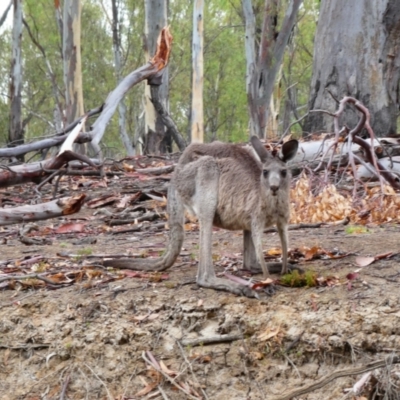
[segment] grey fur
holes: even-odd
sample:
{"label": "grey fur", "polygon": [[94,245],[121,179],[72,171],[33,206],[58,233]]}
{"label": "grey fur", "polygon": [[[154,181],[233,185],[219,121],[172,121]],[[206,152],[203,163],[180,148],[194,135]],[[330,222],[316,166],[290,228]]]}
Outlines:
{"label": "grey fur", "polygon": [[197,216],[200,224],[200,250],[197,282],[200,286],[224,290],[238,294],[254,296],[253,291],[240,284],[216,277],[212,261],[212,226],[233,230],[244,230],[244,267],[252,269],[260,265],[265,277],[269,275],[262,251],[262,239],[264,228],[276,224],[282,246],[282,274],[287,272],[288,233],[287,228],[290,214],[289,193],[291,176],[285,162],[294,157],[297,151],[298,143],[295,139],[284,144],[279,155],[268,152],[257,137],[252,137],[251,142],[261,161],[256,160],[250,151],[240,146],[218,142],[207,144],[192,144],[182,154],[173,176],[168,193],[168,209],[170,230],[168,247],[163,257],[152,264],[147,259],[140,262],[129,260],[111,260],[105,264],[119,267],[150,270],[164,270],[171,266],[179,255],[184,240],[184,209]]}

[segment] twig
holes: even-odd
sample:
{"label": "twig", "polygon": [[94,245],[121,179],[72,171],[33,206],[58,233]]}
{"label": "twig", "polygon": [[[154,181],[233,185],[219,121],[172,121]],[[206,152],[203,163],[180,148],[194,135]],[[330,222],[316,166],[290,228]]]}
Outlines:
{"label": "twig", "polygon": [[302,331],[298,336],[299,337],[295,338],[287,347],[286,346],[285,353],[288,353],[291,349],[297,345],[297,344],[301,339],[305,332],[306,331]]}
{"label": "twig", "polygon": [[296,372],[299,379],[301,379],[301,376],[298,369],[291,359],[285,354],[283,354],[286,359],[288,362],[293,368]]}
{"label": "twig", "polygon": [[30,274],[26,275],[16,275],[18,276],[12,275],[0,278],[0,283],[9,280],[14,280],[31,279],[29,278],[37,279],[41,280],[49,284],[54,285],[60,284],[60,283],[53,281],[50,279],[49,279],[42,275],[36,274]]}
{"label": "twig", "polygon": [[205,337],[194,339],[182,339],[180,343],[184,346],[195,346],[215,343],[230,342],[239,340],[243,339],[243,335],[241,334],[226,334],[222,335],[218,335],[209,337]]}
{"label": "twig", "polygon": [[300,118],[290,124],[283,134],[282,137],[278,143],[279,145],[283,140],[283,139],[287,134],[292,126],[300,122],[309,115],[309,112],[308,112]]}
{"label": "twig", "polygon": [[37,343],[39,344],[20,345],[11,345],[11,346],[3,344],[0,344],[0,348],[4,348],[12,350],[26,350],[42,348],[47,348],[51,346],[50,344],[46,343]]}
{"label": "twig", "polygon": [[186,363],[188,366],[192,374],[193,378],[198,384],[203,394],[205,399],[208,400],[209,398],[206,393],[201,386],[193,370],[192,365],[187,358],[183,348],[181,344],[177,339],[176,342]]}
{"label": "twig", "polygon": [[168,396],[166,394],[162,388],[161,385],[158,385],[157,388],[159,391],[161,395],[164,400],[169,400]]}
{"label": "twig", "polygon": [[109,225],[111,226],[124,225],[134,223],[134,224],[145,221],[153,221],[159,218],[160,218],[160,214],[156,213],[147,213],[139,217],[131,219],[113,219],[109,221]]}
{"label": "twig", "polygon": [[342,377],[361,374],[380,368],[385,367],[389,363],[394,363],[392,364],[400,363],[400,357],[396,356],[390,356],[382,360],[372,362],[364,366],[354,368],[344,369],[335,372],[325,376],[314,383],[292,391],[282,396],[275,397],[273,400],[289,400],[293,398],[298,397],[310,392],[321,388],[336,379]]}
{"label": "twig", "polygon": [[114,234],[117,234],[133,232],[140,231],[143,225],[144,224],[137,224],[139,225],[135,225],[129,228],[120,229],[116,230],[114,230],[110,233]]}
{"label": "twig", "polygon": [[321,112],[329,115],[333,117],[335,117],[335,114],[326,110],[318,109],[314,109],[316,110],[312,110],[308,111],[311,113],[312,112]]}
{"label": "twig", "polygon": [[187,395],[189,399],[198,400],[198,398],[193,396],[185,389],[177,383],[176,384],[175,379],[173,379],[168,375],[159,367],[158,363],[156,363],[152,362],[149,358],[148,359],[145,352],[143,352],[142,355],[143,360],[150,365],[166,378],[166,379],[178,389],[183,392]]}
{"label": "twig", "polygon": [[68,375],[65,379],[63,384],[62,389],[60,396],[60,400],[64,400],[65,398],[66,393],[70,380],[70,375]]}
{"label": "twig", "polygon": [[[40,192],[41,188],[47,183],[51,180],[57,175],[62,174],[62,169],[60,168],[52,173],[47,177],[36,187],[36,191],[39,192]],[[45,170],[41,164],[40,166],[45,173]]]}
{"label": "twig", "polygon": [[142,174],[146,174],[161,175],[166,173],[170,173],[174,171],[175,167],[175,165],[168,165],[166,166],[159,167],[155,168],[152,168],[136,169],[136,172],[138,172]]}
{"label": "twig", "polygon": [[84,364],[92,373],[100,382],[104,387],[107,393],[109,400],[113,400],[113,398],[106,385],[101,379],[88,364],[84,363]]}
{"label": "twig", "polygon": [[[346,225],[349,223],[349,219],[350,218],[346,217],[344,219],[330,223],[321,222],[315,223],[308,223],[290,224],[288,227],[289,230],[307,229],[312,228],[319,228],[323,226],[329,226]],[[264,233],[268,233],[277,232],[277,228],[269,228],[264,230]]]}

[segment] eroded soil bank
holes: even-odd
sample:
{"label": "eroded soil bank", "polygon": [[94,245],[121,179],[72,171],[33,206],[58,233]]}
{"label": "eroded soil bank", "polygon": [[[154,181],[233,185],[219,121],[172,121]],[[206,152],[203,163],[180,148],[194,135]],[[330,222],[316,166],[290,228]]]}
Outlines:
{"label": "eroded soil bank", "polygon": [[[261,300],[236,297],[232,294],[199,288],[191,281],[196,275],[197,231],[188,231],[181,258],[162,280],[128,277],[99,285],[88,285],[86,281],[56,290],[42,289],[0,291],[0,398],[5,399],[184,399],[190,398],[227,399],[277,399],[285,393],[313,382],[340,369],[359,366],[398,352],[400,348],[400,326],[399,255],[360,268],[355,263],[355,254],[339,259],[323,259],[300,263],[304,269],[312,269],[322,276],[336,276],[336,284],[330,287],[310,288],[295,288],[281,287],[274,296]],[[291,247],[314,246],[367,256],[400,251],[400,227],[385,225],[361,234],[347,234],[344,227],[299,230],[291,232]],[[166,231],[151,234],[133,233],[114,235],[96,232],[97,243],[90,246],[93,253],[123,254],[129,247],[134,252],[160,250],[167,240]],[[217,273],[222,273],[225,265],[235,269],[235,262],[223,263],[225,259],[236,259],[239,267],[242,239],[239,233],[215,231],[213,238]],[[340,378],[319,389],[297,398],[306,399],[341,399],[362,376],[358,375]],[[373,372],[374,377],[361,395],[368,397],[373,383],[379,380],[393,398],[400,398],[397,391],[399,372],[397,365]],[[73,235],[34,249],[52,258],[59,250],[76,252],[88,246],[75,244]],[[221,334],[242,335],[243,339],[208,345],[178,345],[181,339],[210,338]],[[20,258],[24,248],[16,238],[2,247],[2,259]],[[149,366],[143,359],[143,352],[163,365],[163,373],[179,385],[179,389]],[[280,245],[276,234],[267,234],[265,238],[265,249]],[[359,269],[358,278],[348,281],[345,276]]]}

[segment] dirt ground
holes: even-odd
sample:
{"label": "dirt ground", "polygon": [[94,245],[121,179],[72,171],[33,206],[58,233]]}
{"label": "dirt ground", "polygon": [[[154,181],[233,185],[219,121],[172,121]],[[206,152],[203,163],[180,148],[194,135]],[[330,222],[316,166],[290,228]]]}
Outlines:
{"label": "dirt ground", "polygon": [[[279,286],[276,295],[260,299],[241,298],[231,294],[197,287],[193,280],[196,274],[198,247],[197,229],[187,232],[184,248],[176,264],[159,279],[131,275],[97,285],[84,280],[62,288],[39,287],[21,290],[19,285],[0,288],[0,399],[177,399],[201,398],[214,400],[279,399],[286,393],[312,383],[339,370],[361,366],[400,352],[400,295],[399,287],[400,229],[398,225],[385,225],[360,233],[351,233],[343,226],[296,230],[290,232],[291,249],[318,246],[329,251],[339,250],[350,255],[339,259],[300,260],[299,265],[306,270],[312,270],[324,277],[335,276],[333,286],[294,288]],[[103,228],[104,222],[94,213],[98,210],[85,207],[67,220],[86,222],[85,235],[74,234],[54,235],[52,245],[25,246],[19,240],[14,226],[2,231],[2,237],[8,237],[1,249],[1,259],[11,261],[0,272],[15,265],[13,261],[27,255],[44,254],[53,269],[57,266],[60,251],[81,254],[68,267],[75,268],[84,265],[103,271],[93,260],[84,258],[89,246],[92,254],[123,254],[127,252],[156,256],[164,248],[168,236],[166,231],[141,231],[115,235]],[[295,398],[304,400],[331,399],[399,399],[400,370],[395,364],[373,371],[373,376],[358,397],[346,392],[364,375],[343,376],[320,388]],[[222,274],[225,269],[232,273],[241,266],[242,233],[215,230],[213,237],[216,271]],[[356,265],[356,255],[374,256],[393,251],[393,256],[364,267]],[[188,344],[184,340],[209,338],[228,334],[227,342]],[[275,233],[265,234],[265,250],[279,246],[279,239]],[[46,227],[56,227],[65,222],[64,218],[38,223],[40,233]],[[158,361],[163,374],[150,367],[142,356]],[[345,277],[357,270],[358,276],[350,281]],[[380,395],[373,396],[380,384],[383,388]],[[28,184],[22,191],[31,190]],[[98,241],[89,245],[92,238]]]}

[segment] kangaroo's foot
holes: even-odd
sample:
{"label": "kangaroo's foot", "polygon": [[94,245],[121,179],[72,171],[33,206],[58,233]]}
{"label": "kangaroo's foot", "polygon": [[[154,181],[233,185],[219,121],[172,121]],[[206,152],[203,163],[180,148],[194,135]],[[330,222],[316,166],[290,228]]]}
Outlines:
{"label": "kangaroo's foot", "polygon": [[248,286],[233,282],[229,281],[230,280],[214,277],[210,277],[205,279],[197,279],[197,284],[202,287],[209,288],[217,290],[221,290],[233,293],[234,294],[251,298],[260,298],[260,294],[253,290]]}

